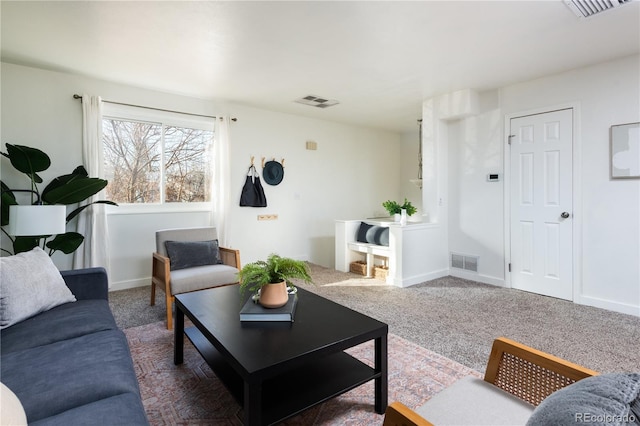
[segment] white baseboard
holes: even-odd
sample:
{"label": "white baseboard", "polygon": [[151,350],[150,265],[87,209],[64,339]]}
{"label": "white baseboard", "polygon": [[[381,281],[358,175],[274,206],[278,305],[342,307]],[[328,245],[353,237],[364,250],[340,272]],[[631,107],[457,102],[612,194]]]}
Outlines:
{"label": "white baseboard", "polygon": [[466,271],[455,268],[451,268],[448,270],[448,274],[455,277],[479,282],[496,286],[501,287],[506,287],[506,283],[504,279],[499,278],[480,274]]}
{"label": "white baseboard", "polygon": [[146,277],[144,278],[114,282],[112,282],[109,287],[109,291],[115,291],[128,289],[147,286],[151,285],[151,277]]}
{"label": "white baseboard", "polygon": [[580,296],[576,303],[591,306],[625,314],[633,315],[640,317],[640,306],[621,303],[593,297],[585,296]]}
{"label": "white baseboard", "polygon": [[449,273],[448,269],[442,269],[444,270],[434,271],[426,274],[422,274],[402,279],[401,281],[397,282],[393,282],[392,284],[398,287],[407,287],[418,284],[435,279],[447,276]]}

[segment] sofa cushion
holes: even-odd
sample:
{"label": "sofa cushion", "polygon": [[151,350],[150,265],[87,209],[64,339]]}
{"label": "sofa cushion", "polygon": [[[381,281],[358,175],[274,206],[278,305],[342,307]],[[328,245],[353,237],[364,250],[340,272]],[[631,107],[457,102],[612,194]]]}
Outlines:
{"label": "sofa cushion", "polygon": [[478,425],[525,425],[535,407],[481,379],[471,376],[467,376],[448,387],[433,397],[415,411],[430,422],[438,426],[467,424]]}
{"label": "sofa cushion", "polygon": [[0,383],[0,425],[5,425],[18,426],[27,425],[27,421],[25,412],[20,401],[17,397],[4,383]]}
{"label": "sofa cushion", "polygon": [[218,240],[211,240],[209,241],[166,241],[165,244],[167,253],[170,260],[170,267],[171,271],[200,266],[209,265],[222,264],[219,253]]}
{"label": "sofa cushion", "polygon": [[172,295],[234,283],[238,282],[238,269],[227,265],[208,265],[174,271],[171,272],[171,293]]}
{"label": "sofa cushion", "polygon": [[64,303],[72,302],[76,300],[64,281],[60,273],[46,253],[37,246],[33,250],[12,256],[0,257],[0,329],[3,329],[25,319]]}
{"label": "sofa cushion", "polygon": [[528,422],[527,426],[548,425],[557,425],[581,423],[587,423],[595,425],[620,424],[640,424],[640,373],[613,373],[585,378],[553,393],[543,401],[535,410]]}
{"label": "sofa cushion", "polygon": [[100,424],[100,426],[128,426],[147,425],[149,424],[145,416],[144,408],[140,399],[137,395],[130,393],[126,393],[107,398],[74,408],[53,416],[30,423],[30,426],[54,426],[87,425]]}
{"label": "sofa cushion", "polygon": [[68,303],[59,306],[4,329],[1,333],[1,344],[0,349],[3,354],[45,345],[63,340],[72,339],[83,335],[100,331],[118,329],[107,301],[95,299],[93,300],[81,300],[74,303]]}
{"label": "sofa cushion", "polygon": [[4,383],[13,390],[22,403],[29,423],[62,413],[81,406],[107,398],[125,393],[139,394],[138,384],[126,338],[120,330],[108,330],[29,349],[3,354],[0,369],[0,374]]}

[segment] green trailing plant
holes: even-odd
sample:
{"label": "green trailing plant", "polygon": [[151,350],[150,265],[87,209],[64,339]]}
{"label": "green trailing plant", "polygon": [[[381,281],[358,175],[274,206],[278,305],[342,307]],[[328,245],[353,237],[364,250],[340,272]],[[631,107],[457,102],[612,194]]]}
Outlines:
{"label": "green trailing plant", "polygon": [[292,281],[294,279],[299,279],[307,283],[313,282],[306,262],[283,257],[276,254],[270,254],[266,261],[262,260],[247,264],[239,271],[238,276],[241,294],[243,294],[247,291],[254,293],[264,286],[271,283],[278,283],[285,281],[288,287],[295,287]]}
{"label": "green trailing plant", "polygon": [[[78,166],[72,173],[56,177],[40,191],[38,185],[44,182],[39,173],[46,170],[52,165],[49,156],[41,150],[26,146],[10,144],[6,143],[7,152],[0,152],[2,156],[6,157],[17,171],[26,174],[30,181],[30,191],[32,191],[31,203],[35,205],[38,198],[43,205],[78,205],[66,217],[67,224],[92,204],[100,203],[105,204],[118,205],[112,201],[102,200],[90,203],[80,204],[106,187],[109,181],[103,179],[89,177],[86,169],[82,166]],[[13,253],[5,248],[0,249],[9,254],[14,254],[29,251],[38,246],[49,249],[49,256],[58,250],[68,255],[77,250],[84,240],[84,236],[77,232],[68,232],[56,235],[28,236],[10,236],[4,228],[9,222],[9,206],[18,204],[14,192],[4,182],[0,181],[1,194],[0,224],[3,233],[12,241]]]}
{"label": "green trailing plant", "polygon": [[418,211],[412,204],[412,203],[405,198],[403,203],[401,206],[397,201],[388,200],[382,203],[382,206],[387,210],[390,215],[399,214],[401,213],[402,209],[406,210],[408,217],[414,214]]}

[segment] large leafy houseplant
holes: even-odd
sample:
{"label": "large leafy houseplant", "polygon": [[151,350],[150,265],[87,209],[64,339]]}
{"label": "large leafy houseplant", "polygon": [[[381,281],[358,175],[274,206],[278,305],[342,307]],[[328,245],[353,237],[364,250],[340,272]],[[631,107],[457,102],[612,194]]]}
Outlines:
{"label": "large leafy houseplant", "polygon": [[267,284],[285,282],[289,288],[294,287],[292,279],[299,279],[307,283],[312,283],[312,279],[309,272],[308,265],[303,261],[282,257],[276,254],[270,254],[266,261],[262,260],[247,264],[239,271],[238,276],[240,283],[240,290],[243,295],[247,291],[256,292]]}
{"label": "large leafy houseplant", "polygon": [[[107,180],[89,177],[87,171],[83,166],[79,166],[70,174],[59,176],[54,179],[41,190],[38,186],[43,180],[38,173],[47,170],[51,164],[49,156],[41,150],[26,146],[10,144],[6,143],[7,152],[0,152],[2,156],[8,158],[12,166],[18,171],[27,175],[30,181],[31,203],[35,205],[38,198],[43,205],[78,205],[66,217],[67,223],[77,217],[81,212],[92,204],[98,203],[116,205],[113,201],[101,200],[90,203],[80,204],[107,186]],[[13,253],[3,247],[2,251],[11,254],[15,254],[28,251],[38,246],[49,249],[50,255],[57,251],[61,251],[66,254],[75,252],[84,240],[84,236],[77,232],[68,232],[56,235],[28,236],[12,236],[8,234],[4,227],[9,224],[9,206],[18,204],[14,193],[17,189],[12,190],[5,183],[0,180],[1,194],[0,224],[2,231],[12,242]]]}

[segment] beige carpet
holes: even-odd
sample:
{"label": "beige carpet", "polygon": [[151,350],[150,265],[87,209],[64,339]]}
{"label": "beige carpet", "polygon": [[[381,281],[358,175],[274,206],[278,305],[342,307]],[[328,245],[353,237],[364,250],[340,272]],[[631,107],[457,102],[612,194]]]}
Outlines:
{"label": "beige carpet", "polygon": [[[241,425],[242,410],[190,343],[186,339],[183,365],[177,366],[173,365],[173,333],[167,330],[161,322],[125,329],[129,343],[145,409],[151,425]],[[444,388],[466,375],[481,375],[469,368],[390,333],[388,341],[388,351],[389,403],[398,399],[410,407],[415,408]],[[373,382],[369,382],[355,389],[306,411],[286,421],[284,425],[310,426],[314,425],[357,426],[381,425],[383,416],[374,412]],[[368,342],[347,351],[353,356],[373,366],[373,342]]]}
{"label": "beige carpet", "polygon": [[[496,337],[505,336],[601,372],[640,371],[640,352],[637,345],[640,340],[640,317],[627,315],[516,290],[502,288],[453,277],[445,277],[406,288],[386,286],[383,282],[310,264],[311,273],[316,285],[303,285],[306,289],[384,322],[388,324],[390,332],[478,371],[484,371],[492,343]],[[156,306],[149,306],[150,286],[110,293],[110,303],[119,327],[126,328],[162,321],[165,317],[163,295],[160,291]]]}

